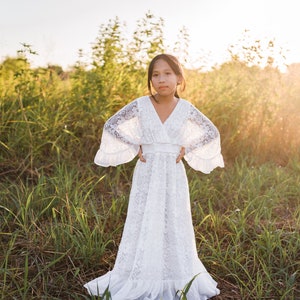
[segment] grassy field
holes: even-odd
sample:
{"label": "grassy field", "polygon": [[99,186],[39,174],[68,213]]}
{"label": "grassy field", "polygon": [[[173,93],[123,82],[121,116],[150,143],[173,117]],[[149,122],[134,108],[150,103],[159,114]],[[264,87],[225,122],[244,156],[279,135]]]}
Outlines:
{"label": "grassy field", "polygon": [[[1,183],[1,285],[1,299],[88,299],[82,285],[87,281],[103,273],[112,268],[125,219],[131,173],[124,167],[105,169],[86,166],[81,169],[71,169],[62,164],[57,164],[51,177],[40,174],[36,184],[19,180]],[[300,183],[300,163],[295,163],[284,167],[268,164],[257,167],[248,167],[242,162],[238,162],[225,170],[217,170],[210,175],[201,175],[188,168],[194,226],[200,258],[218,282],[222,293],[217,299],[295,299],[300,295],[299,277],[300,257],[299,189]]]}
{"label": "grassy field", "polygon": [[[79,60],[71,70],[65,71],[58,66],[33,69],[29,64],[32,51],[27,45],[16,58],[6,58],[0,65],[0,299],[90,299],[83,287],[84,283],[108,271],[113,267],[126,215],[134,161],[115,168],[99,168],[92,163],[98,147],[104,121],[121,106],[146,92],[145,64],[154,53],[162,48],[160,36],[147,37],[146,61],[139,51],[145,48],[142,27],[134,38],[141,43],[124,54],[126,47],[121,45],[121,28],[116,20],[102,28],[93,48],[93,62],[89,66]],[[232,60],[208,71],[186,69],[187,91],[182,95],[210,117],[220,130],[226,167],[206,176],[187,167],[190,189],[193,219],[199,256],[219,285],[221,293],[215,300],[235,299],[248,300],[268,299],[279,300],[300,300],[300,134],[300,70],[298,65],[290,66],[285,74],[272,65],[260,66],[235,56]],[[161,24],[150,16],[152,26],[158,28]],[[133,63],[136,54],[141,60]],[[161,31],[149,29],[153,34]]]}

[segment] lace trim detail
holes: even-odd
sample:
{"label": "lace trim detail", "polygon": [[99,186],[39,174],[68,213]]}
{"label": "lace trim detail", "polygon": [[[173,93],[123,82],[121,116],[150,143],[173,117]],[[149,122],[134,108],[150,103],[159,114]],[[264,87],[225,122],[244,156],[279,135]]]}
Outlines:
{"label": "lace trim detail", "polygon": [[132,145],[133,143],[126,133],[126,131],[124,135],[124,132],[120,132],[120,127],[123,123],[132,119],[138,116],[139,114],[138,104],[137,100],[135,100],[130,103],[123,108],[117,113],[107,120],[107,121],[104,126],[104,130],[105,130],[111,134],[111,135],[127,144]]}
{"label": "lace trim detail", "polygon": [[[192,105],[191,106],[190,113],[188,119],[188,121],[194,124],[195,124],[189,127],[186,132],[187,136],[194,137],[190,144],[186,149],[186,153],[188,153],[194,150],[194,149],[202,147],[208,144],[217,139],[219,139],[219,133],[217,129],[211,121],[203,114]],[[197,132],[194,132],[194,126],[196,125],[197,127]]]}

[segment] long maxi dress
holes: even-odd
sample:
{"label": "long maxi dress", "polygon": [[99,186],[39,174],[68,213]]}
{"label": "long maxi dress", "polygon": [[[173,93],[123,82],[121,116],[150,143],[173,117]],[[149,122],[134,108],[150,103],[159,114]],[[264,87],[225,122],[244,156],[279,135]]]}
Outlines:
{"label": "long maxi dress", "polygon": [[187,283],[197,274],[187,294],[188,300],[204,300],[219,294],[217,284],[207,271],[198,257],[192,221],[188,183],[184,165],[181,161],[176,164],[176,158],[179,154],[181,146],[185,147],[185,161],[194,169],[209,174],[215,167],[224,167],[220,144],[220,136],[218,131],[211,121],[189,102],[183,99],[179,99],[178,103],[166,121],[161,121],[149,97],[144,96],[132,101],[109,119],[104,126],[100,147],[95,157],[95,163],[103,167],[114,166],[131,161],[137,154],[141,145],[146,162],[137,161],[134,171],[126,220],[114,268],[104,275],[84,284],[90,295],[102,295],[108,286],[113,300],[170,300],[179,299],[177,291],[182,290]]}

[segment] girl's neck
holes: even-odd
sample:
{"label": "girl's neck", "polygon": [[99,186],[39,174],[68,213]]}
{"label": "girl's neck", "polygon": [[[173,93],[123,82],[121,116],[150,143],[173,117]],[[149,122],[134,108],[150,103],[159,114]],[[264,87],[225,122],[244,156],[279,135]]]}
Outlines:
{"label": "girl's neck", "polygon": [[156,102],[160,104],[169,104],[173,102],[177,102],[178,99],[173,95],[166,96],[162,96],[158,94],[155,94],[154,97],[153,97]]}

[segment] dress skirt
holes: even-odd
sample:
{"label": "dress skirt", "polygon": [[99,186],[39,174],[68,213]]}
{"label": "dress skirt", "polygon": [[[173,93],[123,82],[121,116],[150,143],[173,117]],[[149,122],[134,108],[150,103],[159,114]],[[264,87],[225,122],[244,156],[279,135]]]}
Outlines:
{"label": "dress skirt", "polygon": [[109,272],[85,284],[88,291],[91,295],[102,295],[108,286],[113,300],[170,300],[179,299],[180,291],[184,289],[185,285],[196,276],[187,295],[187,300],[202,300],[210,298],[220,293],[216,283],[207,271],[198,257],[192,221],[188,183],[183,162],[175,163],[179,151],[178,146],[170,145],[155,146],[145,145],[143,149],[146,162],[138,161],[135,167],[129,201],[127,216],[114,268]]}

